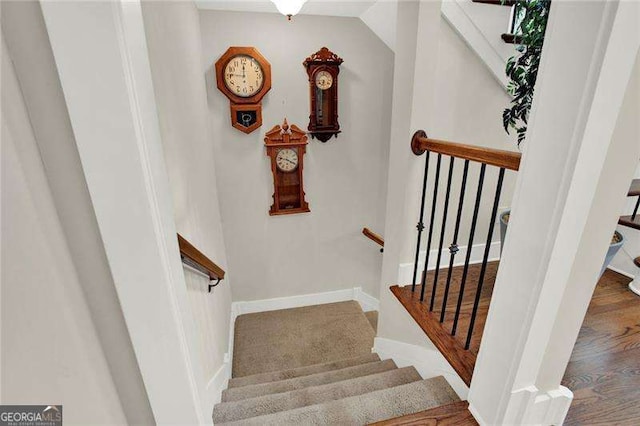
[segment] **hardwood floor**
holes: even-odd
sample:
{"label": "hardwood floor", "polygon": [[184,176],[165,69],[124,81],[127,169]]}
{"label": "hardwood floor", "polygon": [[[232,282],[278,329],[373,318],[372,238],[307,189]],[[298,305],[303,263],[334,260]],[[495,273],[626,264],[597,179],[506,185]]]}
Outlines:
{"label": "hardwood floor", "polygon": [[574,398],[564,425],[640,425],[640,298],[627,289],[630,279],[614,272],[607,270],[599,282],[595,291],[564,377],[562,384],[574,392]]}
{"label": "hardwood floor", "polygon": [[[627,289],[630,279],[608,269],[598,283],[564,377],[562,384],[574,392],[574,399],[565,422],[566,425],[640,425],[640,298]],[[434,271],[428,273],[424,302],[419,302],[421,286],[416,286],[416,292],[412,293],[410,286],[400,287],[394,286],[390,289],[448,359],[464,380],[470,379],[485,322],[497,269],[498,262],[488,263],[470,349],[464,357],[459,354],[460,348],[465,342],[481,265],[471,265],[468,272],[457,332],[455,338],[450,335],[463,269],[459,267],[453,269],[444,323],[439,322],[447,274],[446,269],[440,271],[437,285],[433,311],[429,312]]]}

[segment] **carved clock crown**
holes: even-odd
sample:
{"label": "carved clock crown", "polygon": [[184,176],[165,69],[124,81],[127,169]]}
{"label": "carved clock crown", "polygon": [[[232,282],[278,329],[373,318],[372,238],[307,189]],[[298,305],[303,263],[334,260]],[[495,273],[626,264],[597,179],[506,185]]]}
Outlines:
{"label": "carved clock crown", "polygon": [[339,65],[343,63],[343,59],[334,53],[330,51],[327,47],[322,47],[320,50],[306,58],[303,64],[306,68],[307,67],[312,64],[329,63]]}
{"label": "carved clock crown", "polygon": [[307,141],[306,133],[294,124],[290,126],[285,117],[283,124],[275,126],[265,134],[265,144],[269,145],[284,144],[305,144]]}

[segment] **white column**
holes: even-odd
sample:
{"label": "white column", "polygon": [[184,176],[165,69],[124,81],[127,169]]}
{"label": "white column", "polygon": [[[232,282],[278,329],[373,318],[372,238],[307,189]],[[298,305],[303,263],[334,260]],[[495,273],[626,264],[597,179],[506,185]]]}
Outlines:
{"label": "white column", "polygon": [[522,165],[519,174],[507,238],[469,396],[470,409],[480,424],[562,424],[573,395],[560,384],[596,283],[602,263],[640,153],[637,119],[638,71],[636,63],[640,41],[639,27],[640,5],[635,2],[553,2]]}
{"label": "white column", "polygon": [[158,424],[211,424],[210,413],[203,413],[199,396],[204,386],[196,338],[187,298],[184,277],[179,257],[168,182],[163,157],[140,4],[138,0],[122,2],[42,2],[42,8],[82,165],[108,261],[154,416]]}
{"label": "white column", "polygon": [[415,230],[417,213],[419,208],[424,160],[417,161],[410,149],[410,141],[415,129],[430,127],[429,119],[433,106],[436,66],[438,47],[441,3],[432,1],[397,1],[396,40],[391,133],[387,189],[386,217],[384,234],[385,242],[381,280],[378,336],[404,341],[407,328],[398,323],[398,317],[404,309],[390,292],[389,287],[397,283],[399,264],[412,261],[415,248]]}

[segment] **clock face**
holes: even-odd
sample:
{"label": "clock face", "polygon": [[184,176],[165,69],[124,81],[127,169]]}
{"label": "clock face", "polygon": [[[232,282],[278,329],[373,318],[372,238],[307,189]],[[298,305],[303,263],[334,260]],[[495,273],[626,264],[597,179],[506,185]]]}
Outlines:
{"label": "clock face", "polygon": [[328,72],[323,70],[318,72],[315,77],[315,81],[316,87],[322,90],[326,90],[332,87],[333,82],[333,78],[331,74]]}
{"label": "clock face", "polygon": [[259,63],[252,56],[241,54],[232,57],[226,65],[224,71],[224,80],[226,87],[239,97],[250,97],[256,94],[262,88],[264,81],[264,73]]}
{"label": "clock face", "polygon": [[284,172],[290,172],[296,169],[298,162],[298,157],[297,152],[293,149],[285,148],[278,151],[276,158],[276,164],[279,169]]}

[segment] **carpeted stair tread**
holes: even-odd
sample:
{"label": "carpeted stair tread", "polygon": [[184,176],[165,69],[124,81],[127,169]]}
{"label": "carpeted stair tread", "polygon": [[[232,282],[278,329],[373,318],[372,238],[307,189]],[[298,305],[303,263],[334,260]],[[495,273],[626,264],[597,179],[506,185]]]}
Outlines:
{"label": "carpeted stair tread", "polygon": [[374,333],[377,333],[378,315],[378,311],[368,311],[364,313],[366,317],[374,331]]}
{"label": "carpeted stair tread", "polygon": [[271,414],[259,416],[222,424],[229,426],[236,425],[342,425],[361,425],[414,413],[457,401],[458,397],[442,376],[420,381],[350,397]]}
{"label": "carpeted stair tread", "polygon": [[368,363],[346,368],[278,381],[227,389],[222,392],[222,402],[236,401],[266,395],[285,392],[315,386],[332,383],[382,372],[397,369],[397,367],[393,360],[388,360]]}
{"label": "carpeted stair tread", "polygon": [[230,379],[228,383],[228,388],[233,388],[283,380],[340,369],[363,364],[380,361],[380,357],[376,353],[371,353],[358,357],[352,358],[325,363],[274,372],[268,373],[264,373],[248,376]]}
{"label": "carpeted stair tread", "polygon": [[363,394],[422,380],[419,374],[414,367],[406,367],[380,373],[332,383],[281,393],[246,399],[238,401],[221,403],[216,405],[213,412],[213,420],[214,424],[239,420],[285,411],[307,406]]}
{"label": "carpeted stair tread", "polygon": [[236,318],[235,323],[232,377],[242,377],[261,373],[272,372],[329,362],[369,354],[373,345],[374,333],[358,302],[354,301],[341,302],[241,315]]}

